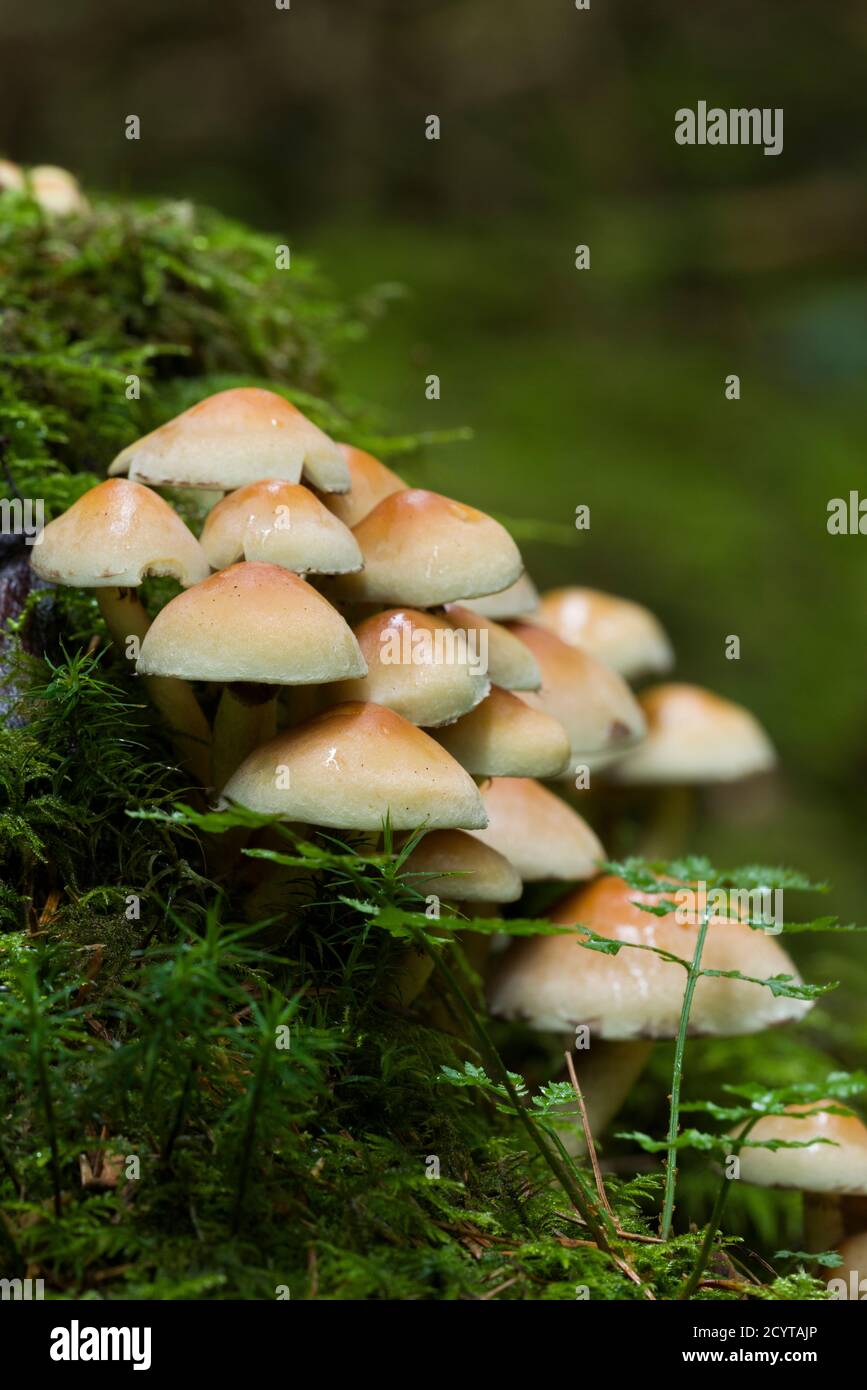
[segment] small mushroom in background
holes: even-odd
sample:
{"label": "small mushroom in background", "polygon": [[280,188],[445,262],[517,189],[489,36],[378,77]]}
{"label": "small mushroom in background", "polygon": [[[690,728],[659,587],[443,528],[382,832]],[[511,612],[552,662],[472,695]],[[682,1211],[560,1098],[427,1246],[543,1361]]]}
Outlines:
{"label": "small mushroom in background", "polygon": [[361,552],[351,531],[308,489],[301,485],[273,479],[266,479],[242,487],[223,498],[209,512],[201,534],[201,544],[213,569],[222,569],[240,560],[277,564],[297,574],[339,574],[357,571],[363,566]]}
{"label": "small mushroom in background", "polygon": [[522,562],[517,546],[502,525],[480,511],[433,492],[417,489],[404,489],[384,498],[353,530],[365,560],[362,572],[333,580],[333,590],[342,600],[354,603],[406,604],[421,608],[431,608],[509,586],[521,572]]}
{"label": "small mushroom in background", "polygon": [[538,612],[539,594],[528,573],[524,570],[518,578],[505,589],[474,598],[473,610],[482,616],[501,622],[528,617]]}
{"label": "small mushroom in background", "polygon": [[[800,1190],[804,1195],[804,1221],[805,1249],[818,1253],[835,1247],[852,1234],[867,1240],[863,1202],[855,1214],[855,1231],[851,1230],[846,1198],[867,1198],[867,1127],[855,1113],[839,1114],[829,1111],[808,1112],[823,1105],[846,1109],[842,1102],[825,1099],[810,1105],[788,1105],[785,1114],[760,1118],[747,1135],[750,1141],[830,1141],[810,1143],[807,1147],[771,1149],[744,1147],[739,1154],[741,1180],[761,1186]],[[736,1138],[743,1125],[730,1132]]]}
{"label": "small mushroom in background", "polygon": [[543,679],[538,692],[524,692],[521,697],[527,704],[557,719],[566,728],[572,754],[565,773],[570,777],[577,767],[586,764],[594,770],[621,756],[644,735],[644,715],[635,697],[622,677],[584,650],[569,646],[547,630],[532,623],[512,621],[507,629],[528,647],[536,659]]}
{"label": "small mushroom in background", "polygon": [[367,668],[355,638],[342,616],[303,579],[278,565],[242,561],[211,576],[170,601],[156,617],[141,646],[137,667],[140,673],[225,683],[214,725],[213,776],[218,790],[254,746],[271,736],[276,728],[276,686],[317,685],[349,676],[364,674]]}
{"label": "small mushroom in background", "polygon": [[637,603],[588,588],[570,586],[550,590],[542,595],[534,620],[569,645],[581,647],[629,681],[670,670],[674,660],[673,648],[661,624],[647,608]]}
{"label": "small mushroom in background", "polygon": [[435,731],[436,740],[469,772],[478,777],[555,777],[568,765],[570,754],[569,739],[561,724],[550,715],[529,707],[519,696],[494,686],[486,699],[457,721]]}
{"label": "small mushroom in background", "polygon": [[490,679],[474,665],[469,650],[460,650],[452,629],[444,617],[414,609],[393,609],[369,617],[353,628],[367,666],[367,676],[338,683],[323,690],[322,698],[332,704],[355,699],[388,707],[415,725],[432,728],[450,723],[471,711],[490,692]]}
{"label": "small mushroom in background", "polygon": [[325,711],[304,724],[282,732],[250,753],[223,788],[223,799],[256,811],[311,825],[379,833],[387,816],[394,830],[413,830],[422,825],[433,828],[482,828],[487,822],[480,794],[470,775],[429,736],[389,709],[369,703],[349,702]]}
{"label": "small mushroom in background", "polygon": [[472,832],[474,836],[506,857],[525,883],[553,880],[572,882],[593,878],[605,856],[603,847],[593,830],[566,802],[536,781],[528,778],[498,777],[485,783],[481,788],[488,824],[486,828]]}
{"label": "small mushroom in background", "polygon": [[642,848],[646,855],[673,855],[680,847],[694,807],[694,789],[699,786],[733,782],[774,768],[776,755],[768,736],[753,715],[745,708],[695,685],[668,682],[642,691],[638,699],[648,727],[644,741],[614,765],[606,775],[616,786],[649,790],[664,789],[653,796],[654,814],[648,837]]}
{"label": "small mushroom in background", "polygon": [[340,494],[331,494],[324,499],[325,506],[346,526],[351,529],[364,519],[378,503],[394,493],[405,489],[407,485],[401,478],[372,455],[363,450],[344,444],[338,444],[347,466],[350,480],[350,491]]}
{"label": "small mushroom in background", "polygon": [[36,166],[29,170],[29,185],[34,199],[44,211],[55,216],[65,216],[88,211],[89,206],[74,176],[65,169],[55,166]]}
{"label": "small mushroom in background", "polygon": [[[125,479],[111,479],[89,490],[61,516],[48,523],[32,550],[31,565],[37,576],[52,583],[81,588],[93,588],[109,633],[120,649],[128,656],[130,639],[143,645],[151,626],[150,618],[136,591],[148,575],[173,577],[186,587],[198,584],[211,572],[201,545],[166,501],[147,488]],[[185,680],[161,678],[175,673],[153,673],[145,682],[146,691],[171,731],[174,745],[184,764],[204,787],[209,783],[211,732],[200,706]]]}
{"label": "small mushroom in background", "polygon": [[[677,1037],[684,992],[684,972],[680,965],[663,959],[652,950],[632,950],[628,944],[655,947],[683,959],[692,959],[699,927],[697,913],[670,911],[660,917],[642,909],[670,900],[670,895],[636,891],[620,878],[607,875],[569,894],[549,916],[553,923],[576,927],[575,933],[528,938],[513,943],[501,958],[488,986],[488,1004],[494,1016],[527,1022],[536,1031],[559,1034],[574,1047],[577,1027],[589,1028],[590,1049],[575,1051],[576,1066],[592,1132],[598,1136],[614,1117],[646,1062],[654,1041]],[[730,1036],[753,1033],[803,1018],[812,1003],[774,994],[766,987],[738,979],[704,975],[696,985],[689,1030],[691,1036]],[[736,919],[710,918],[701,964],[706,970],[739,971],[759,979],[784,974],[800,980],[792,961],[775,938]],[[581,926],[625,945],[616,955],[608,955],[580,946]],[[578,1153],[584,1137],[576,1131],[564,1141]]]}
{"label": "small mushroom in background", "polygon": [[[836,1249],[841,1258],[841,1264],[823,1272],[830,1290],[834,1281],[842,1281],[842,1297],[849,1298],[855,1297],[861,1302],[867,1294],[867,1232],[845,1239]],[[841,1284],[837,1283],[836,1289],[841,1289]]]}
{"label": "small mushroom in background", "polygon": [[492,682],[503,689],[517,691],[540,689],[542,678],[537,661],[528,647],[509,630],[492,619],[464,606],[453,603],[446,605],[443,616],[456,631],[464,634],[468,643],[473,642],[478,653],[486,655],[488,673]]}
{"label": "small mushroom in background", "polygon": [[349,469],[339,447],[295,406],[273,391],[259,388],[231,388],[206,398],[120,451],[108,470],[111,476],[128,474],[131,479],[154,486],[231,491],[266,479],[297,483],[303,478],[322,492],[346,492],[350,485]]}

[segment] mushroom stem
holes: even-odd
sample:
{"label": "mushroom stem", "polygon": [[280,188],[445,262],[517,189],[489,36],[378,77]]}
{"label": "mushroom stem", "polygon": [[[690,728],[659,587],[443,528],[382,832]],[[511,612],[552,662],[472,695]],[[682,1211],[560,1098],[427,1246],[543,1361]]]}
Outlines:
{"label": "mushroom stem", "polygon": [[[645,1067],[653,1046],[652,1040],[595,1042],[588,1053],[576,1052],[576,1070],[585,1104],[589,1128],[595,1139],[599,1137],[620,1109],[633,1085]],[[573,1156],[581,1155],[586,1149],[583,1127],[579,1122],[572,1128],[561,1135],[566,1150]]]}
{"label": "mushroom stem", "polygon": [[[233,773],[253,750],[275,734],[277,709],[276,687],[262,684],[237,682],[226,686],[221,697],[214,723],[213,752],[213,784],[221,790]],[[278,775],[276,766],[273,775]]]}
{"label": "mushroom stem", "polygon": [[805,1249],[813,1254],[833,1249],[841,1243],[846,1233],[842,1197],[838,1194],[825,1192],[821,1193],[804,1192],[804,1214],[803,1212]]}
{"label": "mushroom stem", "polygon": [[[205,787],[210,781],[210,729],[199,704],[188,683],[180,679],[158,676],[143,676],[142,680],[149,697],[169,729],[173,745],[184,767]],[[136,653],[150,626],[150,618],[135,589],[111,587],[96,589],[97,602],[111,637],[132,664],[136,655],[130,651],[130,639],[134,637]]]}
{"label": "mushroom stem", "polygon": [[659,790],[652,802],[650,823],[642,838],[641,852],[645,857],[670,859],[682,852],[695,811],[695,791],[693,787],[682,785],[671,785]]}

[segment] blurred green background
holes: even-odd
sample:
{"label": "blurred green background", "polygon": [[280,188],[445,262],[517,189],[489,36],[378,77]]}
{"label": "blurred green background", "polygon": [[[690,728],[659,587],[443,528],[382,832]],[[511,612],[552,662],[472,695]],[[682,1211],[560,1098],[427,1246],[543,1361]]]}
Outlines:
{"label": "blurred green background", "polygon": [[[121,194],[193,197],[252,222],[318,260],[340,290],[354,296],[380,280],[405,286],[386,321],[342,363],[346,389],[379,403],[396,430],[473,428],[473,441],[427,452],[414,477],[490,510],[563,524],[566,541],[527,544],[526,561],[540,584],[582,582],[644,601],[661,616],[677,647],[679,673],[751,706],[779,745],[784,769],[776,785],[709,802],[692,846],[727,862],[782,860],[835,883],[832,908],[846,919],[865,919],[867,724],[864,702],[867,537],[827,535],[827,501],[867,485],[863,440],[867,329],[867,86],[867,10],[856,0],[823,7],[797,0],[740,0],[718,5],[610,0],[579,13],[571,0],[292,0],[288,11],[267,0],[154,0],[123,8],[109,0],[44,0],[36,7],[1,0],[3,87],[0,103],[0,152],[26,163],[55,162],[72,168],[90,188]],[[675,108],[697,103],[785,108],[785,150],[775,159],[756,148],[682,148],[673,141]],[[850,1008],[860,1000],[865,952],[857,938],[849,947],[802,946],[817,968],[846,962]],[[591,506],[590,534],[568,531],[578,502]],[[726,374],[741,376],[741,401],[724,399]],[[591,245],[591,270],[574,269],[576,244]],[[124,139],[126,115],[141,117],[141,141]],[[427,373],[441,377],[441,400],[424,398]],[[741,660],[724,659],[727,635],[741,637]],[[440,116],[441,140],[425,140],[427,115]]]}

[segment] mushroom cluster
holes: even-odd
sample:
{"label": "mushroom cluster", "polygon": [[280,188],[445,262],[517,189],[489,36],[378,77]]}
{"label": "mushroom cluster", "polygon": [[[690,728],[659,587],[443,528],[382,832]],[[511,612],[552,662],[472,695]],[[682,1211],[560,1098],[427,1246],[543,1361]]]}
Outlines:
{"label": "mushroom cluster", "polygon": [[[749,713],[692,686],[664,685],[636,697],[628,681],[670,669],[672,649],[657,620],[639,605],[586,589],[560,589],[540,597],[507,530],[489,515],[435,492],[414,488],[365,451],[335,442],[284,397],[270,390],[239,387],[208,397],[121,451],[102,482],[46,527],[31,562],[45,581],[94,589],[109,635],[135,667],[190,776],[227,802],[302,825],[378,834],[387,817],[396,833],[424,831],[405,868],[422,891],[481,916],[519,899],[527,882],[573,884],[552,920],[688,955],[697,924],[646,916],[619,880],[595,877],[605,856],[597,834],[558,791],[590,767],[623,784],[678,784],[743,776],[774,761],[770,742]],[[598,1043],[586,1078],[590,1111],[599,1126],[614,1112],[653,1039],[674,1036],[682,983],[677,969],[650,953],[592,957],[565,935],[526,940],[500,954],[488,986],[491,1011],[560,1033],[587,1023]],[[752,1031],[797,1017],[805,1006],[770,997],[758,987],[722,976],[699,985],[693,1027],[708,1034]],[[715,968],[752,974],[795,973],[780,945],[736,922],[711,924],[706,957]],[[199,489],[211,504],[198,539],[155,489]],[[181,588],[152,619],[137,593],[147,576],[170,576]],[[203,691],[218,698],[212,720],[203,711]]]}

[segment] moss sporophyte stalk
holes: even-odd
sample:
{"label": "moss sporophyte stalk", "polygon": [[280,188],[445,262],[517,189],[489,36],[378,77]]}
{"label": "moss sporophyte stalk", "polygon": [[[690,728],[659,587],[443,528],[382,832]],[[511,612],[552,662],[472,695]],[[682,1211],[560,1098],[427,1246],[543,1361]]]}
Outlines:
{"label": "moss sporophyte stalk", "polygon": [[[793,933],[858,931],[829,917],[764,921],[751,894],[818,891],[796,872],[758,864],[723,872],[701,857],[606,860],[627,787],[649,839],[673,833],[658,793],[760,772],[776,755],[750,713],[693,686],[663,685],[636,699],[627,681],[668,671],[674,655],[660,623],[643,607],[590,590],[563,588],[539,597],[518,546],[552,538],[544,524],[512,525],[415,482],[418,449],[447,437],[390,438],[377,410],[341,390],[340,359],[378,317],[378,292],[347,304],[302,256],[279,272],[272,238],[190,204],[112,202],[24,178],[0,195],[0,442],[5,493],[0,581],[4,726],[0,730],[0,1242],[4,1272],[41,1280],[53,1298],[247,1298],[535,1299],[826,1298],[826,1278],[863,1230],[843,1200],[816,1225],[823,1141],[852,1159],[846,1199],[859,1196],[860,1169],[832,1123],[849,1122],[867,1077],[838,1065],[839,1041],[813,1006],[832,985],[803,979],[787,950]],[[750,1163],[808,1154],[804,1208],[781,1205]],[[588,824],[575,791],[587,771],[601,791]],[[698,912],[678,912],[677,892],[707,889]],[[691,1112],[706,1116],[708,1131],[683,1124]]]}

